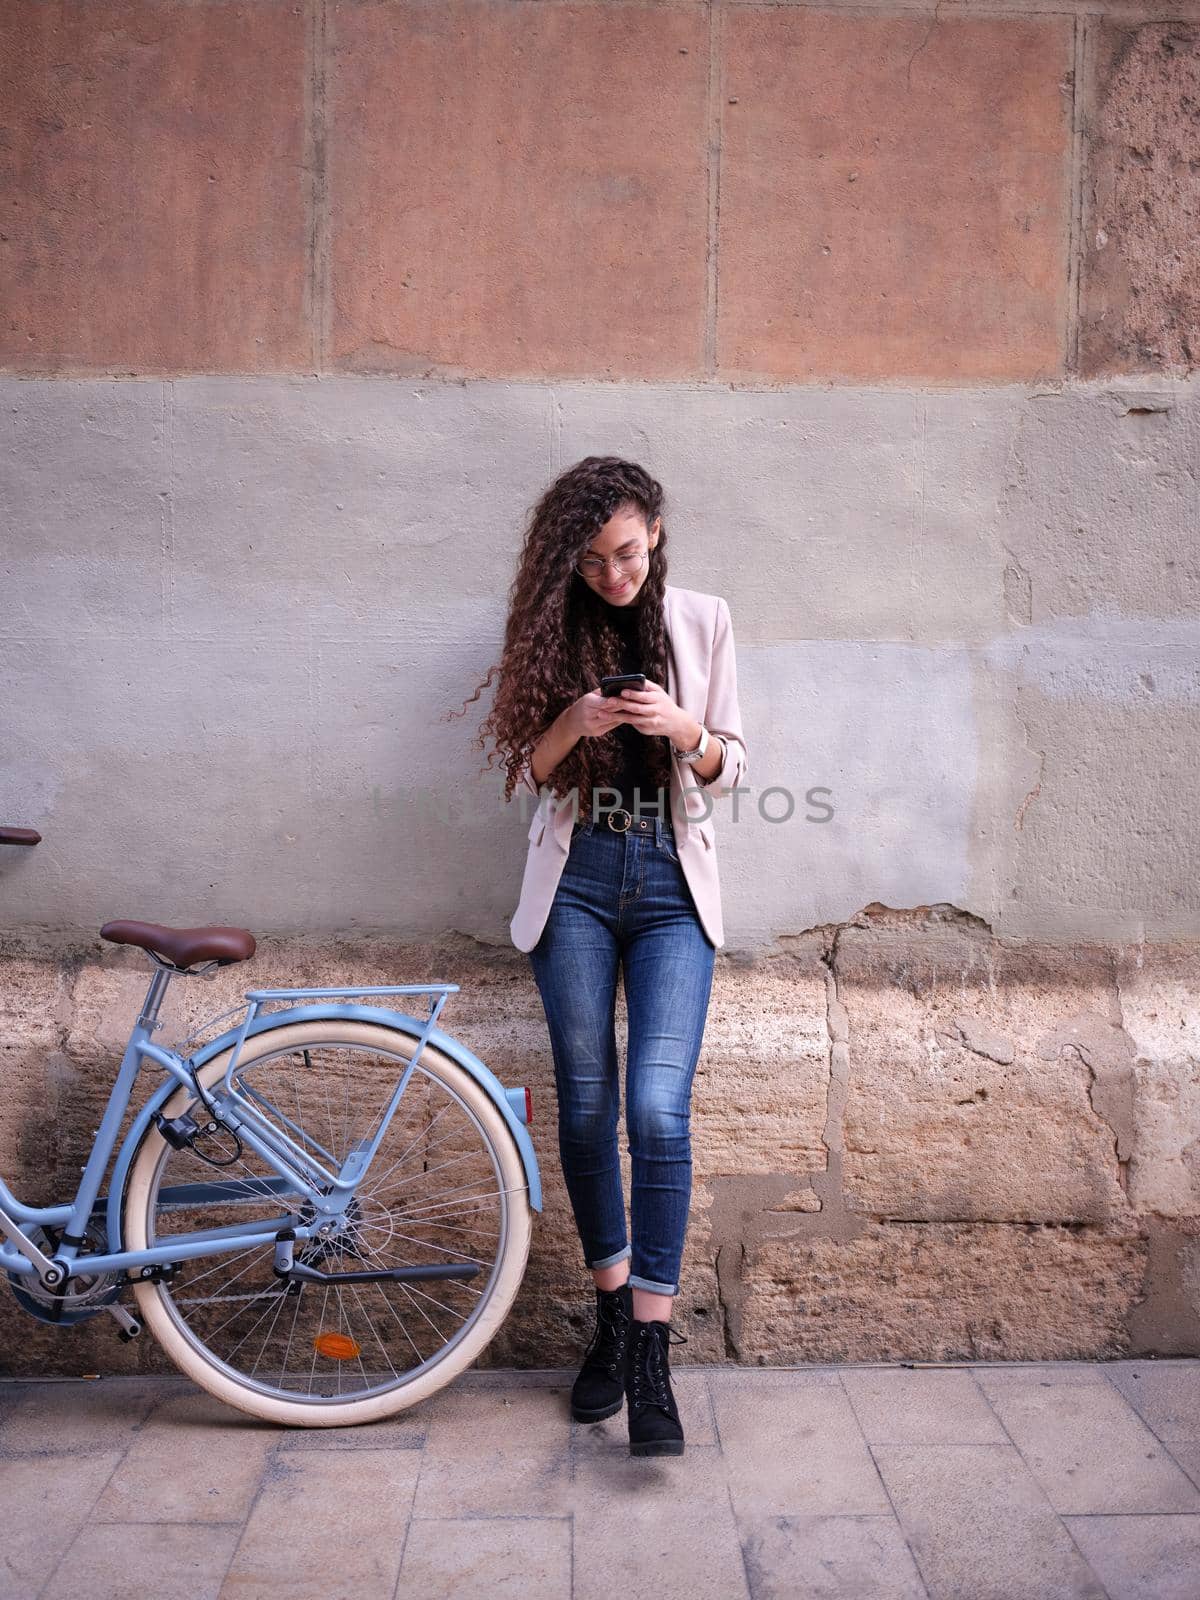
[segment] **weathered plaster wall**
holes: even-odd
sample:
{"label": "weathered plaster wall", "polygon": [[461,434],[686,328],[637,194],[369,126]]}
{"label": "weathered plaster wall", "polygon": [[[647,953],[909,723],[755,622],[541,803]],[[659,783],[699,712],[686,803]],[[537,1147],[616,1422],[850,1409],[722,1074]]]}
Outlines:
{"label": "weathered plaster wall", "polygon": [[[1200,1352],[1200,822],[1200,627],[1197,157],[1200,12],[1190,0],[931,5],[575,0],[70,0],[0,8],[0,674],[0,821],[38,826],[44,844],[0,858],[1,1164],[35,1194],[71,1182],[144,981],[139,958],[95,940],[106,917],[246,923],[263,938],[254,968],[175,988],[178,1019],[221,1008],[251,982],[452,979],[463,986],[446,1021],[508,1081],[533,1084],[548,1200],[521,1300],[491,1359],[569,1359],[585,1331],[586,1283],[557,1168],[548,1046],[536,992],[507,936],[526,838],[470,740],[485,702],[449,719],[495,659],[523,516],[553,474],[590,450],[634,455],[667,485],[671,581],[726,595],[734,618],[752,794],[718,822],[726,930],[695,1099],[696,1189],[680,1315],[697,1360]],[[1,1359],[24,1371],[154,1361],[89,1327],[56,1344],[3,1307]]]}
{"label": "weathered plaster wall", "polygon": [[1200,746],[1200,549],[1194,536],[1200,388],[1193,380],[938,392],[795,388],[768,393],[699,386],[435,385],[338,379],[0,380],[10,521],[0,653],[9,684],[0,810],[45,832],[40,850],[0,861],[4,923],[93,928],[110,915],[243,922],[278,931],[374,929],[428,937],[448,928],[504,943],[519,884],[526,830],[501,806],[502,780],[471,742],[483,702],[452,718],[497,657],[522,508],[546,475],[598,447],[639,455],[672,491],[670,570],[675,582],[725,593],[733,615],[751,771],[736,823],[725,800],[718,840],[730,943],[751,947],[880,901],[898,907],[948,901],[1008,935],[1170,940],[1200,927],[1200,812],[1183,802]]}

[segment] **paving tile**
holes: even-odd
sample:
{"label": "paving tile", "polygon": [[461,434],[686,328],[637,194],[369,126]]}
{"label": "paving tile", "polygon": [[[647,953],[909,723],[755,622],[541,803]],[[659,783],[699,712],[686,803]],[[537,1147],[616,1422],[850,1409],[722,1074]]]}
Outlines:
{"label": "paving tile", "polygon": [[569,1515],[572,1503],[572,1458],[564,1425],[564,1438],[555,1449],[543,1449],[540,1454],[526,1453],[517,1441],[509,1450],[487,1450],[476,1456],[438,1456],[427,1449],[422,1458],[421,1472],[414,1509],[421,1518],[559,1517]]}
{"label": "paving tile", "polygon": [[436,1395],[428,1429],[415,1510],[420,1517],[564,1516],[570,1514],[571,1425],[566,1387],[541,1385],[501,1390],[486,1386],[454,1388]]}
{"label": "paving tile", "polygon": [[769,1367],[752,1367],[730,1364],[709,1366],[705,1369],[710,1389],[714,1394],[720,1390],[788,1388],[798,1384],[840,1387],[841,1369],[833,1366]]}
{"label": "paving tile", "polygon": [[809,1596],[825,1600],[925,1600],[926,1590],[895,1516],[835,1516],[807,1515],[758,1519],[741,1523],[744,1557],[753,1600],[796,1600]]}
{"label": "paving tile", "polygon": [[[220,1591],[221,1600],[264,1600],[265,1595],[286,1594],[289,1600],[392,1600],[421,1457],[414,1451],[349,1451],[275,1456]],[[331,1576],[330,1565],[336,1560],[336,1578]]]}
{"label": "paving tile", "polygon": [[1073,1516],[1063,1519],[1079,1547],[1107,1591],[1110,1600],[1195,1600],[1200,1591],[1200,1516],[1188,1515]]}
{"label": "paving tile", "polygon": [[278,1443],[284,1431],[245,1417],[205,1393],[167,1400],[155,1409],[135,1436],[92,1513],[101,1522],[242,1523],[249,1513],[272,1448]]}
{"label": "paving tile", "polygon": [[241,1530],[236,1526],[127,1525],[87,1526],[69,1549],[45,1590],[53,1600],[129,1600],[130,1595],[152,1595],[155,1600],[216,1600]]}
{"label": "paving tile", "polygon": [[816,1513],[849,1515],[887,1513],[891,1508],[849,1401],[839,1384],[794,1379],[791,1385],[713,1385],[713,1399],[718,1431],[732,1492],[739,1516]]}
{"label": "paving tile", "polygon": [[1007,1384],[997,1387],[981,1376],[980,1383],[1004,1427],[1056,1510],[1062,1513],[1200,1512],[1200,1493],[1134,1411],[1111,1385],[1048,1386]]}
{"label": "paving tile", "polygon": [[420,1450],[424,1446],[430,1421],[434,1413],[439,1397],[435,1395],[390,1417],[374,1422],[344,1427],[290,1427],[283,1429],[277,1445],[282,1451],[307,1450],[344,1450],[377,1449]]}
{"label": "paving tile", "polygon": [[445,1520],[413,1519],[405,1546],[398,1593],[423,1600],[562,1600],[571,1593],[571,1520],[536,1518]]}
{"label": "paving tile", "polygon": [[297,1427],[285,1429],[277,1447],[283,1452],[335,1450],[422,1450],[427,1435],[424,1428],[392,1420],[384,1420],[379,1422],[345,1427],[311,1428]]}
{"label": "paving tile", "polygon": [[45,1455],[0,1461],[0,1512],[4,1522],[0,1537],[3,1565],[0,1592],[13,1600],[24,1600],[38,1592],[56,1562],[71,1543],[121,1456],[117,1451],[57,1456]]}
{"label": "paving tile", "polygon": [[1138,1361],[1106,1363],[1102,1370],[1163,1443],[1184,1442],[1200,1442],[1200,1361],[1189,1360],[1156,1362]]}
{"label": "paving tile", "polygon": [[445,1389],[435,1396],[427,1424],[427,1449],[431,1456],[449,1459],[469,1458],[488,1451],[511,1451],[531,1455],[558,1450],[570,1441],[569,1385],[511,1388],[506,1386],[496,1392],[469,1387]]}
{"label": "paving tile", "polygon": [[878,1445],[872,1451],[932,1600],[1106,1600],[1104,1589],[1092,1573],[1015,1448],[1011,1446],[962,1445],[932,1446]]}
{"label": "paving tile", "polygon": [[1188,1475],[1196,1485],[1200,1487],[1200,1442],[1187,1442],[1185,1443],[1171,1443],[1168,1447],[1168,1452],[1177,1463]]}
{"label": "paving tile", "polygon": [[[715,1445],[717,1441],[709,1392],[703,1369],[672,1369],[671,1379],[683,1426],[686,1446]],[[622,1407],[613,1417],[591,1424],[572,1421],[572,1438],[576,1449],[607,1448],[628,1451],[628,1419],[626,1407]]]}
{"label": "paving tile", "polygon": [[986,1377],[994,1386],[1038,1384],[1050,1386],[1105,1383],[1106,1379],[1104,1367],[1096,1363],[1068,1362],[1048,1362],[1044,1363],[982,1363],[968,1368],[978,1378]]}
{"label": "paving tile", "polygon": [[[573,1576],[585,1600],[610,1600],[615,1589],[751,1600],[920,1600],[1103,1600],[1197,1600],[1200,1452],[1191,1405],[1200,1363],[1040,1363],[907,1368],[880,1363],[784,1368],[683,1367],[674,1369],[689,1438],[683,1458],[629,1458],[624,1416],[572,1432],[567,1399],[575,1370],[476,1371],[386,1424],[348,1429],[279,1429],[253,1422],[178,1379],[0,1384],[0,1500],[7,1515],[8,1594],[89,1600],[141,1591],[160,1596],[329,1597],[498,1595],[567,1596]],[[1129,1389],[1147,1419],[1124,1402]],[[1147,1423],[1175,1437],[1163,1444]]]}
{"label": "paving tile", "polygon": [[164,1398],[164,1389],[154,1381],[111,1379],[96,1382],[72,1381],[20,1384],[20,1392],[0,1425],[0,1451],[5,1454],[58,1453],[123,1449],[154,1406]]}
{"label": "paving tile", "polygon": [[863,1434],[870,1443],[940,1444],[945,1443],[1007,1443],[1004,1431],[968,1370],[846,1369],[841,1382],[849,1396]]}
{"label": "paving tile", "polygon": [[601,1451],[581,1451],[576,1461],[574,1492],[574,1600],[611,1600],[616,1593],[687,1597],[691,1600],[741,1600],[748,1595],[743,1559],[720,1450],[715,1447],[688,1447],[682,1457],[639,1458]]}
{"label": "paving tile", "polygon": [[469,1369],[453,1380],[453,1389],[498,1389],[506,1392],[516,1388],[553,1388],[569,1390],[578,1367],[541,1369],[479,1368]]}

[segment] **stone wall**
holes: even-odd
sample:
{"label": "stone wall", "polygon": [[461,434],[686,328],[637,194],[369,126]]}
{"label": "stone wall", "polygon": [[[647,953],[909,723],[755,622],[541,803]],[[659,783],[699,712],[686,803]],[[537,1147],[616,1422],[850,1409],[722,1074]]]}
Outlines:
{"label": "stone wall", "polygon": [[[690,1359],[761,1364],[840,1360],[1073,1359],[1200,1350],[1200,1147],[1196,946],[1045,945],[996,939],[978,920],[940,905],[897,914],[875,905],[847,923],[785,938],[771,955],[719,958],[693,1103],[694,1196],[677,1315]],[[442,1022],[510,1084],[529,1084],[545,1202],[520,1298],[485,1359],[498,1364],[567,1365],[589,1332],[591,1293],[559,1168],[555,1134],[553,1073],[541,1008],[521,955],[455,938],[416,945],[366,938],[357,941],[265,941],[251,966],[227,970],[215,981],[175,980],[165,1011],[171,1040],[235,1002],[244,987],[291,983],[457,981]],[[146,979],[137,954],[31,935],[7,940],[0,972],[5,1045],[0,1167],[24,1173],[26,1199],[69,1193]],[[64,1333],[28,1321],[6,1300],[0,1310],[0,1358],[14,1372],[148,1370],[163,1364],[150,1339],[125,1347],[108,1317]]]}

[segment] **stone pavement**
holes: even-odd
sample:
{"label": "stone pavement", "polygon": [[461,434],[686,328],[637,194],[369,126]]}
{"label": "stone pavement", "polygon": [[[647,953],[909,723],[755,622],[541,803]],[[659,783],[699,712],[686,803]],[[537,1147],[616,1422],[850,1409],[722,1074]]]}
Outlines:
{"label": "stone pavement", "polygon": [[625,1450],[624,1419],[572,1427],[565,1406],[572,1372],[472,1372],[396,1421],[352,1430],[280,1430],[244,1419],[178,1378],[0,1383],[0,1593],[8,1600],[93,1600],[147,1594],[158,1600],[385,1600],[507,1600],[613,1600],[622,1595],[737,1600],[1198,1600],[1200,1581],[1200,1360],[1143,1360],[1099,1364],[853,1365],[791,1368],[679,1367],[677,1387],[689,1442],[683,1458],[635,1462]]}

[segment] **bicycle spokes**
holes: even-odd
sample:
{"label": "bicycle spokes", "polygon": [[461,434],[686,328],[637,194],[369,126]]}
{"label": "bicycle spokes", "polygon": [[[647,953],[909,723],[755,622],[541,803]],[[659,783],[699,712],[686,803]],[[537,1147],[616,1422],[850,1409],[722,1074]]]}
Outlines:
{"label": "bicycle spokes", "polygon": [[[268,1394],[319,1401],[350,1400],[395,1387],[444,1355],[478,1316],[504,1247],[508,1197],[491,1139],[455,1083],[419,1061],[371,1162],[341,1214],[325,1222],[316,1238],[277,1239],[317,1223],[314,1204],[246,1147],[216,1173],[202,1145],[164,1146],[151,1196],[153,1243],[165,1243],[174,1233],[244,1228],[248,1220],[271,1222],[260,1242],[228,1254],[189,1261],[158,1290],[184,1337],[235,1376]],[[376,1138],[397,1082],[397,1057],[351,1044],[329,1044],[265,1056],[238,1070],[236,1086],[272,1124],[336,1170]]]}

